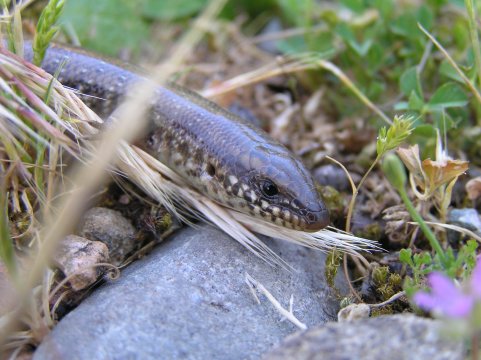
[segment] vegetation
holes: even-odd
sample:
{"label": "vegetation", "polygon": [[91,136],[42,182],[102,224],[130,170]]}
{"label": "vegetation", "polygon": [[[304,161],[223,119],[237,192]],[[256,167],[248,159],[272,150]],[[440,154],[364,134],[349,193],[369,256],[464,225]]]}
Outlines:
{"label": "vegetation", "polygon": [[[423,301],[389,303],[389,312],[426,309],[449,318],[451,313],[466,320],[468,337],[477,334],[481,327],[478,313],[480,298],[475,282],[480,268],[475,268],[480,234],[451,224],[450,213],[454,208],[474,208],[479,211],[481,152],[481,53],[479,41],[481,2],[454,0],[403,1],[399,0],[343,0],[336,2],[308,0],[228,1],[219,16],[205,26],[206,37],[196,47],[195,56],[174,76],[191,87],[201,89],[224,105],[231,105],[235,89],[242,104],[267,121],[263,126],[302,157],[313,169],[334,162],[348,173],[351,190],[341,194],[345,211],[333,217],[335,224],[345,230],[379,241],[387,253],[370,254],[360,258],[335,252],[330,253],[326,274],[330,285],[343,256],[346,275],[348,266],[374,288],[370,294],[360,293],[353,282],[351,300],[384,302],[403,291],[411,301],[416,295]],[[177,45],[175,39],[208,4],[207,0],[156,1],[152,0],[50,0],[40,16],[34,37],[35,63],[40,64],[48,44],[59,31],[58,39],[147,66],[164,57]],[[19,112],[12,99],[33,99],[31,92],[19,87],[10,92],[3,90],[0,103],[16,115],[22,116],[28,126],[19,130],[5,127],[13,136],[0,135],[0,207],[0,257],[14,279],[18,271],[16,251],[30,246],[39,222],[54,197],[51,171],[60,167],[57,152],[60,146],[76,155],[76,150],[69,137],[58,131],[63,125],[46,110],[33,118]],[[470,305],[464,313],[450,307],[443,314],[444,299],[436,299],[440,286],[456,280],[470,284]],[[21,41],[20,9],[3,0],[4,15],[11,22],[1,25],[13,51]],[[60,90],[47,83],[42,98],[52,107]],[[373,220],[366,226],[358,227],[360,213]],[[29,323],[35,337],[38,324]],[[433,272],[435,280],[429,283],[426,276]],[[49,318],[43,325],[52,326],[55,319]],[[86,135],[70,132],[71,137],[81,138]],[[429,284],[434,288],[432,294],[425,294]],[[213,78],[223,78],[220,83],[210,84]],[[461,298],[464,294],[454,289],[452,293]],[[32,135],[32,128],[43,136]],[[262,84],[254,90],[253,82]],[[265,106],[257,106],[260,98]]]}

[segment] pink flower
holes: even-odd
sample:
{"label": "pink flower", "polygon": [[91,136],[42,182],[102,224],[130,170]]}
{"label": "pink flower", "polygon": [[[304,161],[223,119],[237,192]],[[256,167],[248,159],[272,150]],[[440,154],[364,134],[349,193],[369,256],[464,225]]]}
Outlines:
{"label": "pink flower", "polygon": [[413,298],[414,303],[422,309],[433,312],[440,315],[451,318],[465,318],[470,315],[477,301],[481,301],[481,259],[478,258],[477,263],[472,273],[467,287],[463,289],[455,284],[452,279],[441,273],[435,272],[428,275],[428,281],[431,288],[431,292],[418,291]]}

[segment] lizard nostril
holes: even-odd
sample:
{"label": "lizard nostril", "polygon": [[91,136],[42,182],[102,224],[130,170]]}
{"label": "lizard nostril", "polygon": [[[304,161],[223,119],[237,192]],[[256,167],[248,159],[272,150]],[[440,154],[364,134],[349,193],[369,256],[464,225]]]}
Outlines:
{"label": "lizard nostril", "polygon": [[324,209],[320,211],[312,212],[308,213],[305,218],[306,220],[306,225],[304,230],[311,232],[319,231],[329,225],[330,221],[329,211],[328,213],[327,209]]}
{"label": "lizard nostril", "polygon": [[214,175],[215,177],[216,171],[216,170],[214,166],[210,163],[208,164],[207,165],[206,170],[207,174],[213,177]]}

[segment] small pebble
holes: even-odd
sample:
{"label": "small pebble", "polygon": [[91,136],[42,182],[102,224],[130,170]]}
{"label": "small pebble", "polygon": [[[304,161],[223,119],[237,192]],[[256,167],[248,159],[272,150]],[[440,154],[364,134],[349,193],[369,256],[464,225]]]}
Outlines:
{"label": "small pebble", "polygon": [[138,243],[136,235],[136,230],[130,222],[117,211],[105,208],[97,207],[88,210],[84,215],[80,228],[79,235],[93,241],[100,241],[107,245],[112,263],[118,265],[133,251]]}
{"label": "small pebble", "polygon": [[370,306],[364,303],[358,304],[351,304],[341,309],[338,313],[338,322],[348,322],[368,318],[370,314]]}
{"label": "small pebble", "polygon": [[481,234],[481,220],[479,215],[476,209],[470,208],[465,208],[461,209],[455,209],[451,210],[448,216],[448,223],[460,226],[469,230],[473,231],[479,235]]}
{"label": "small pebble", "polygon": [[107,247],[104,243],[97,241],[93,241],[74,235],[67,235],[61,242],[56,254],[55,261],[64,274],[69,278],[69,282],[73,290],[78,291],[83,289],[94,283],[102,273],[102,269],[94,265],[109,262],[109,255]]}
{"label": "small pebble", "polygon": [[477,177],[475,178],[470,180],[466,183],[465,188],[468,195],[468,198],[473,201],[480,197],[481,195],[481,177]]}
{"label": "small pebble", "polygon": [[[282,24],[279,18],[274,18],[270,20],[260,33],[261,37],[263,35],[275,34],[283,30]],[[277,45],[279,40],[266,40],[258,44],[258,47],[267,52],[275,55],[279,54],[279,50]]]}
{"label": "small pebble", "polygon": [[327,164],[319,167],[313,171],[313,175],[315,180],[320,184],[326,186],[330,186],[334,187],[337,191],[350,191],[351,187],[348,179],[344,171],[340,167],[331,164]]}

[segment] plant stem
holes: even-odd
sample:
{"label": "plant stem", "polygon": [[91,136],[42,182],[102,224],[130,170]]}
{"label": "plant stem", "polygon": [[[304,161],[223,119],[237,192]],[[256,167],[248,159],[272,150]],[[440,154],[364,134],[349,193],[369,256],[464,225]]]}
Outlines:
{"label": "plant stem", "polygon": [[402,187],[397,189],[410,215],[414,221],[418,223],[419,226],[428,240],[432,248],[434,249],[443,265],[446,266],[447,264],[445,253],[433,232],[431,230],[424,221],[421,216],[417,211],[408,196],[405,188]]}
{"label": "plant stem", "polygon": [[10,233],[8,213],[8,200],[6,180],[4,174],[0,178],[0,262],[3,262],[8,270],[9,275],[16,278],[17,274],[17,267],[15,253],[13,246],[12,238]]}
{"label": "plant stem", "polygon": [[355,94],[360,101],[379,116],[389,125],[393,124],[391,119],[378,107],[373,103],[367,97],[349,78],[342,70],[331,62],[321,59],[316,62],[320,67],[331,72],[333,74],[346,86]]}
{"label": "plant stem", "polygon": [[477,102],[481,104],[481,94],[472,82],[459,67],[449,54],[445,48],[425,29],[419,23],[418,26],[425,34],[435,45],[441,52],[446,58],[446,59],[455,70],[458,74],[463,80],[466,85],[470,90],[476,98]]}
{"label": "plant stem", "polygon": [[479,334],[480,333],[476,332],[472,335],[471,340],[471,359],[474,360],[479,360]]}
{"label": "plant stem", "polygon": [[481,51],[479,43],[479,39],[476,22],[476,15],[475,6],[472,0],[465,0],[465,4],[468,16],[468,21],[471,41],[472,43],[473,49],[477,70],[478,86],[481,90]]}
{"label": "plant stem", "polygon": [[381,157],[379,154],[364,175],[358,184],[355,188],[353,192],[353,195],[351,199],[348,207],[348,211],[346,219],[346,224],[345,226],[346,232],[350,232],[350,226],[355,204],[359,190],[365,181],[367,177],[381,158]]}

